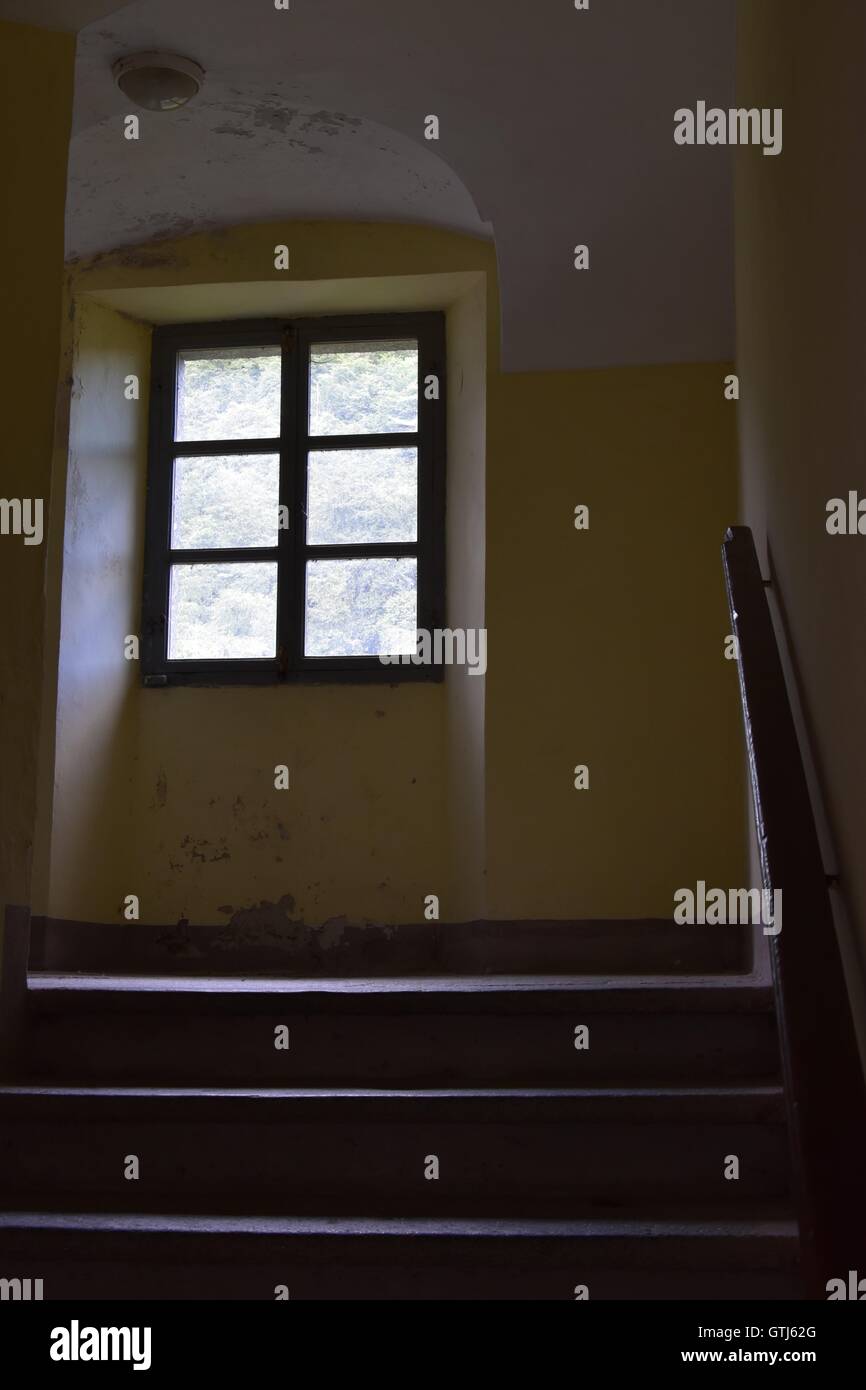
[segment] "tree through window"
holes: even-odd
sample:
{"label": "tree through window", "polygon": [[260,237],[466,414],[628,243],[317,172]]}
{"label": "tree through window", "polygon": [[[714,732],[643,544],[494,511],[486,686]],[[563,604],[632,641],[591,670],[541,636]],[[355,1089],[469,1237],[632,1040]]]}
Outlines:
{"label": "tree through window", "polygon": [[152,405],[144,605],[144,678],[148,684],[277,680],[303,676],[368,679],[436,678],[436,668],[382,664],[379,656],[414,651],[415,631],[441,624],[443,604],[444,442],[444,321],[441,313],[295,321],[173,326],[154,330]]}

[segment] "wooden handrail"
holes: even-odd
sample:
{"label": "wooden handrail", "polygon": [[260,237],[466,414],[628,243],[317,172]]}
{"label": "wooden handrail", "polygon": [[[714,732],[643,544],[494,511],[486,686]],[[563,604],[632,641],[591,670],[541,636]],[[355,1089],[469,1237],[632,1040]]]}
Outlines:
{"label": "wooden handrail", "polygon": [[25,1012],[28,959],[30,944],[30,914],[28,909],[10,905],[6,907],[0,969],[0,1076],[4,1076],[14,1071],[18,1058],[18,1050]]}
{"label": "wooden handrail", "polygon": [[764,890],[782,892],[782,930],[769,938],[789,1120],[807,1298],[826,1299],[828,1280],[848,1278],[849,1269],[866,1278],[866,1089],[808,785],[772,620],[751,531],[745,526],[728,530],[722,550],[733,632],[738,644],[740,686],[750,776]]}

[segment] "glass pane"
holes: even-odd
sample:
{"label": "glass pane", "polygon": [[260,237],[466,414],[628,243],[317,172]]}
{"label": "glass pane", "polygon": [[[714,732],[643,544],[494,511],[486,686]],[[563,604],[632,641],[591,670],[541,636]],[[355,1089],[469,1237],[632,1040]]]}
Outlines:
{"label": "glass pane", "polygon": [[253,563],[172,565],[170,581],[168,659],[212,659],[273,658],[276,652],[277,563]]}
{"label": "glass pane", "polygon": [[176,458],[174,462],[171,532],[171,546],[176,549],[199,549],[276,545],[278,540],[279,506],[279,455],[195,456]]}
{"label": "glass pane", "polygon": [[[359,656],[415,650],[414,634],[417,624],[417,561],[413,558],[314,560],[307,564],[305,615],[305,656]],[[394,647],[395,633],[401,634],[400,645]]]}
{"label": "glass pane", "polygon": [[175,438],[180,441],[263,438],[277,437],[280,431],[281,361],[279,346],[184,349],[177,354],[177,390]]}
{"label": "glass pane", "polygon": [[418,428],[418,341],[406,341],[351,342],[314,344],[310,350],[310,379],[309,433],[313,435],[413,432]]}
{"label": "glass pane", "polygon": [[413,448],[311,451],[308,464],[307,539],[309,544],[340,544],[414,541],[417,537],[417,451]]}

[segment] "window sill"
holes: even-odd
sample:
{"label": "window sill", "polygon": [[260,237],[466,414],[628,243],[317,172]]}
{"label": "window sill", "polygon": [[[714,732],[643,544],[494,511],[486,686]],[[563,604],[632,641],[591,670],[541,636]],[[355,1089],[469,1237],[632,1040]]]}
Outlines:
{"label": "window sill", "polygon": [[364,684],[395,685],[407,683],[442,683],[446,669],[442,666],[408,665],[384,665],[376,661],[375,665],[311,665],[281,674],[271,664],[217,663],[209,666],[181,667],[142,673],[142,683],[145,688],[157,690],[181,686],[205,687],[236,686],[279,686],[317,684]]}

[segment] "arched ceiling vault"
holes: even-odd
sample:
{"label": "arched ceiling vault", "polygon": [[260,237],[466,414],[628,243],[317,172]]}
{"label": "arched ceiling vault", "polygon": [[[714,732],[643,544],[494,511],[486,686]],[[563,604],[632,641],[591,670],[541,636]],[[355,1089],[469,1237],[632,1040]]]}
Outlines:
{"label": "arched ceiling vault", "polygon": [[[675,146],[673,112],[700,99],[722,106],[731,105],[734,67],[734,0],[592,0],[587,12],[564,0],[293,0],[287,12],[261,0],[137,0],[91,22],[79,34],[67,228],[68,253],[78,256],[195,229],[268,219],[316,217],[419,222],[495,238],[501,282],[504,366],[512,370],[718,360],[731,356],[734,337],[731,160],[728,149]],[[130,105],[113,86],[110,68],[116,56],[146,49],[171,50],[195,58],[208,72],[201,96],[177,113],[143,116],[141,141],[124,141],[121,118]],[[590,246],[590,271],[574,270],[573,247]],[[439,116],[440,140],[424,142],[424,119]]]}

